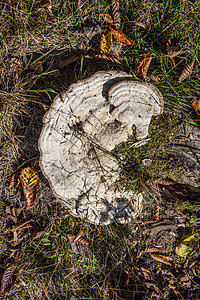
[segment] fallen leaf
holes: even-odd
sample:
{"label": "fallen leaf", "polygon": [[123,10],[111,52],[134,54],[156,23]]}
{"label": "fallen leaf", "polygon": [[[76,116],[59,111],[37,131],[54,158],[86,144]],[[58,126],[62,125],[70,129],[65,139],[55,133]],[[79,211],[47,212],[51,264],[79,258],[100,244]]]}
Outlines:
{"label": "fallen leaf", "polygon": [[14,190],[17,189],[18,185],[19,187],[20,181],[20,176],[19,178],[20,174],[20,173],[19,171],[14,174],[13,175],[10,182],[9,188]]}
{"label": "fallen leaf", "polygon": [[147,78],[147,74],[152,58],[152,54],[148,51],[144,58],[137,69],[138,78],[139,77],[143,79],[146,79]]}
{"label": "fallen leaf", "polygon": [[180,60],[177,56],[180,56],[184,51],[182,45],[181,46],[179,38],[175,37],[168,39],[168,41],[166,45],[167,47],[167,51],[168,55],[172,62],[174,67],[176,67],[176,66]]}
{"label": "fallen leaf", "polygon": [[177,56],[182,54],[183,52],[183,48],[181,44],[180,45],[180,41],[179,38],[173,37],[174,38],[170,38],[167,43],[167,52],[169,57],[172,58],[176,57]]}
{"label": "fallen leaf", "polygon": [[150,280],[151,278],[151,272],[143,267],[140,267],[140,269],[144,278],[146,279],[144,280]]}
{"label": "fallen leaf", "polygon": [[145,24],[141,22],[138,22],[134,24],[136,25],[143,28],[147,30],[148,28],[146,24],[145,26]]}
{"label": "fallen leaf", "polygon": [[145,282],[145,285],[149,288],[154,290],[157,294],[161,294],[161,290],[158,288],[156,284],[152,283]]}
{"label": "fallen leaf", "polygon": [[106,23],[110,24],[111,26],[113,24],[113,20],[111,16],[108,14],[100,14],[100,15]]}
{"label": "fallen leaf", "polygon": [[157,261],[167,265],[172,266],[174,265],[174,261],[171,257],[164,255],[153,253],[150,254],[153,259]]}
{"label": "fallen leaf", "polygon": [[35,62],[34,62],[30,65],[30,69],[37,73],[37,74],[41,74],[42,73],[44,68],[43,67],[43,62],[39,61]]}
{"label": "fallen leaf", "polygon": [[189,77],[190,77],[191,73],[192,74],[194,63],[196,59],[194,58],[191,64],[187,64],[183,69],[179,77],[178,82],[179,83],[180,83]]}
{"label": "fallen leaf", "polygon": [[39,177],[37,172],[31,167],[27,167],[23,169],[22,169],[20,173],[20,178],[23,189],[24,194],[27,204],[26,208],[27,210],[31,208],[35,203],[35,201],[37,193],[39,186]]}
{"label": "fallen leaf", "polygon": [[128,271],[128,274],[127,279],[125,283],[126,286],[128,287],[130,280],[130,279],[134,277],[134,275],[133,271]]}
{"label": "fallen leaf", "polygon": [[38,231],[34,231],[32,236],[32,240],[34,240],[38,239],[43,236],[46,232],[47,231],[40,231],[36,230]]}
{"label": "fallen leaf", "polygon": [[14,225],[11,229],[7,230],[10,231],[13,233],[13,238],[11,242],[12,247],[13,246],[16,246],[20,244],[20,243],[24,238],[25,230],[28,229],[33,228],[34,224],[35,224],[33,219],[26,221],[18,225]]}
{"label": "fallen leaf", "polygon": [[117,30],[118,29],[119,29],[121,25],[121,21],[119,9],[120,5],[119,7],[119,0],[112,0],[112,12],[113,20],[113,24]]}
{"label": "fallen leaf", "polygon": [[106,54],[110,52],[112,48],[112,35],[110,31],[106,31],[108,32],[102,34],[101,36],[100,43],[100,48],[99,46],[101,54]]}
{"label": "fallen leaf", "polygon": [[14,285],[17,277],[16,274],[17,274],[17,270],[15,266],[10,266],[12,267],[8,267],[4,272],[2,279],[2,284],[1,291],[2,295],[4,293],[8,293]]}
{"label": "fallen leaf", "polygon": [[150,78],[150,80],[152,80],[156,82],[159,82],[160,81],[160,77],[156,75],[151,75]]}
{"label": "fallen leaf", "polygon": [[75,235],[67,234],[72,251],[74,253],[78,255],[80,255],[87,259],[89,258],[89,250],[88,248],[89,242],[84,239],[79,237],[79,239],[75,241],[76,237]]}
{"label": "fallen leaf", "polygon": [[192,106],[195,111],[199,116],[200,114],[200,100],[194,100],[192,104]]}
{"label": "fallen leaf", "polygon": [[82,231],[81,229],[74,240],[75,241],[79,240],[84,233],[83,229]]}
{"label": "fallen leaf", "polygon": [[80,54],[79,56],[76,56],[70,57],[62,61],[58,64],[59,69],[63,69],[71,64],[81,58]]}
{"label": "fallen leaf", "polygon": [[102,59],[109,60],[116,63],[121,64],[122,64],[120,57],[115,53],[111,51],[110,53],[106,54],[95,54],[91,56],[88,55],[84,57],[86,58],[90,58],[94,59],[94,58],[98,59]]}
{"label": "fallen leaf", "polygon": [[196,234],[192,234],[194,235],[191,235],[185,239],[184,239],[180,245],[175,248],[175,253],[181,257],[183,257],[190,253],[194,248],[195,244],[198,239],[198,235]]}
{"label": "fallen leaf", "polygon": [[132,44],[132,40],[127,37],[122,31],[113,29],[114,28],[110,27],[110,30],[115,39],[120,43],[125,46],[131,45]]}
{"label": "fallen leaf", "polygon": [[189,270],[193,268],[199,261],[199,259],[197,258],[193,258],[187,265],[187,270]]}

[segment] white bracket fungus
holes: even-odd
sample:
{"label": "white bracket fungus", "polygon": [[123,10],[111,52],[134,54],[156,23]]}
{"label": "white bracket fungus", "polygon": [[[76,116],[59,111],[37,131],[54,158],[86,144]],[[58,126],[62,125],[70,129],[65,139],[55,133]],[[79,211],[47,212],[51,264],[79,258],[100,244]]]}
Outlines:
{"label": "white bracket fungus", "polygon": [[125,191],[118,186],[120,171],[120,167],[118,161],[110,152],[116,145],[126,140],[132,132],[132,125],[136,126],[136,139],[141,140],[147,137],[151,117],[162,113],[163,101],[162,95],[157,88],[150,84],[133,81],[131,77],[124,72],[108,71],[106,72],[98,72],[88,79],[72,84],[66,92],[57,96],[44,118],[44,124],[39,141],[39,147],[41,154],[40,163],[43,173],[49,181],[55,195],[65,203],[71,214],[78,217],[85,218],[90,222],[97,224],[108,224],[114,221],[121,223],[126,223],[137,217],[142,208],[142,193],[137,194],[132,191]]}

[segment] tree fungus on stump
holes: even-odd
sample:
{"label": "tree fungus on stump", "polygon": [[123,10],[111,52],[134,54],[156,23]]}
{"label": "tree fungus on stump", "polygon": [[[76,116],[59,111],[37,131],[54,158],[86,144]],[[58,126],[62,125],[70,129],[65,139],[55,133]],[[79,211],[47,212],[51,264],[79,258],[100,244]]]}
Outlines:
{"label": "tree fungus on stump", "polygon": [[39,146],[41,154],[40,163],[43,172],[50,184],[56,197],[62,200],[72,215],[87,219],[90,223],[101,224],[109,224],[114,221],[121,223],[126,223],[137,217],[142,208],[142,194],[124,190],[118,186],[120,171],[120,165],[117,159],[112,155],[111,150],[120,143],[127,140],[128,136],[132,133],[132,125],[136,126],[136,139],[141,140],[147,137],[151,117],[162,113],[163,97],[157,88],[150,84],[134,81],[132,77],[123,72],[108,71],[106,72],[98,72],[88,79],[72,84],[66,92],[57,96],[44,118],[44,126],[39,141]]}

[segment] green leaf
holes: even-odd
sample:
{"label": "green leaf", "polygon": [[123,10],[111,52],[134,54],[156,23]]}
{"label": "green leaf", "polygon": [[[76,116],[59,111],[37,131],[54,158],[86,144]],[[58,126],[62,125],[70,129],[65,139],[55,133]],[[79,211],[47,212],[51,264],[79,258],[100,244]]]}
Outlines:
{"label": "green leaf", "polygon": [[198,238],[198,235],[196,234],[192,234],[194,235],[191,235],[185,239],[184,239],[180,245],[176,247],[175,252],[178,255],[182,257],[183,257],[190,253],[194,248],[194,246]]}

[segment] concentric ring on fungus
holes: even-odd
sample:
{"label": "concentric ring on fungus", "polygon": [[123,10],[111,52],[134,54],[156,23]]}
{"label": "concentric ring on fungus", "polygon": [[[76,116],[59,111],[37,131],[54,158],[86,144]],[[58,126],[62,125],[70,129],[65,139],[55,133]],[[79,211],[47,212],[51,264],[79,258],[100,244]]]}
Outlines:
{"label": "concentric ring on fungus", "polygon": [[72,84],[66,92],[57,96],[44,118],[44,124],[39,141],[39,147],[41,155],[40,160],[41,169],[48,180],[56,197],[63,201],[71,214],[77,217],[85,218],[92,223],[105,225],[115,221],[119,223],[127,223],[136,218],[142,209],[142,194],[123,190],[118,188],[118,183],[120,172],[120,167],[117,159],[111,154],[111,150],[122,141],[126,141],[128,137],[132,132],[132,126],[135,125],[137,139],[142,140],[147,137],[151,117],[162,113],[163,99],[162,95],[156,87],[150,84],[134,81],[132,77],[123,72],[108,71],[106,72],[98,72],[88,79]]}

